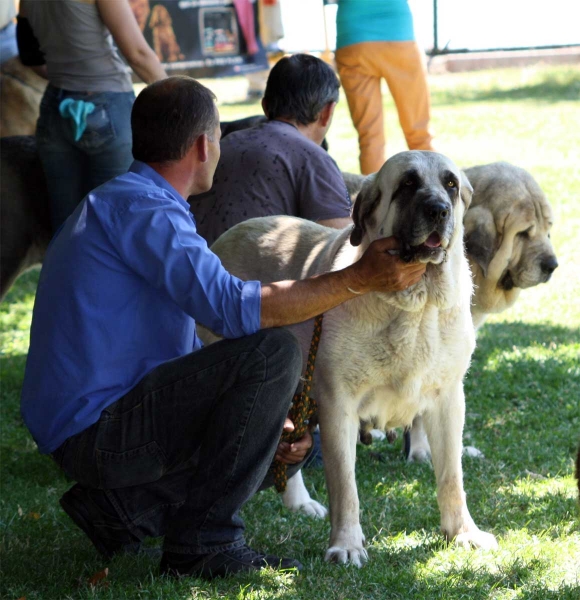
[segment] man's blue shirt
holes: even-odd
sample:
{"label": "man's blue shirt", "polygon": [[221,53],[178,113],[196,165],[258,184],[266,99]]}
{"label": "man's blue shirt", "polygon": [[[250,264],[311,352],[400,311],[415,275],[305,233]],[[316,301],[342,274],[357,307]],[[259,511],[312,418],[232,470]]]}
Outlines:
{"label": "man's blue shirt", "polygon": [[45,258],[36,295],[31,331],[31,340],[24,379],[21,408],[22,416],[42,453],[52,453],[69,437],[82,431],[98,420],[102,410],[131,390],[145,375],[160,364],[198,349],[202,346],[195,330],[195,320],[228,339],[255,333],[260,327],[260,282],[244,282],[229,274],[196,231],[195,222],[187,203],[165,179],[146,164],[135,161],[128,172],[100,186],[85,198],[52,241]]}

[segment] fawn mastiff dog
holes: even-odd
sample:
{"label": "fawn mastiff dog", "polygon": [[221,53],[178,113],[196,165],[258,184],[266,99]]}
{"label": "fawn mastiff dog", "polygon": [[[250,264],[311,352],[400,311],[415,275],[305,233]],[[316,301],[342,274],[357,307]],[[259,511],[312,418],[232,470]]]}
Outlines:
{"label": "fawn mastiff dog", "polygon": [[[331,531],[327,560],[360,566],[368,559],[359,518],[359,505],[355,476],[355,453],[360,419],[372,419],[384,428],[409,426],[417,415],[422,415],[432,453],[441,519],[441,528],[446,538],[464,546],[496,548],[496,537],[479,529],[469,514],[463,484],[461,457],[465,404],[462,384],[476,340],[469,310],[473,287],[463,243],[463,219],[471,198],[472,187],[452,161],[434,152],[408,151],[391,157],[378,173],[366,179],[353,208],[354,229],[334,230],[294,217],[268,217],[249,220],[230,229],[211,246],[228,270],[244,279],[257,279],[264,282],[303,278],[344,267],[358,260],[370,243],[377,238],[395,235],[400,243],[401,260],[426,262],[428,270],[420,282],[407,290],[391,294],[371,293],[355,298],[326,313],[313,382],[313,394],[318,402],[324,465],[330,503]],[[290,327],[302,342],[306,356],[312,331],[312,321]],[[302,498],[309,496],[307,490],[301,490]]]}

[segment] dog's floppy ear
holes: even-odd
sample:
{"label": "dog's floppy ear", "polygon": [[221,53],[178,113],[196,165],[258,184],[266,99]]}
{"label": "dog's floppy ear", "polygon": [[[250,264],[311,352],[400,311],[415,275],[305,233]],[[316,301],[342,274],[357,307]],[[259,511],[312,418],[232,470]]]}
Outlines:
{"label": "dog's floppy ear", "polygon": [[464,218],[464,240],[467,253],[481,268],[485,278],[487,275],[487,270],[495,252],[497,240],[497,235],[496,228],[492,213],[487,209],[481,206],[476,206],[467,211]]}
{"label": "dog's floppy ear", "polygon": [[352,213],[352,217],[354,225],[350,237],[350,243],[354,246],[359,246],[366,231],[367,221],[374,211],[380,199],[380,191],[375,184],[376,174],[372,174],[366,178],[356,200]]}
{"label": "dog's floppy ear", "polygon": [[473,193],[473,188],[467,176],[464,171],[460,171],[461,181],[461,190],[460,192],[461,198],[465,206],[465,212],[469,209],[472,199]]}

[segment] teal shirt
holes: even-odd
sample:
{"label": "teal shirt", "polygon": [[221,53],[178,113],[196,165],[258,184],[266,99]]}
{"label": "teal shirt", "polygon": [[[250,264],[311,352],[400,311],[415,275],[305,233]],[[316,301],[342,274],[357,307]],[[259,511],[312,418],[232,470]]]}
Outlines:
{"label": "teal shirt", "polygon": [[339,0],[337,16],[337,49],[349,45],[363,42],[384,41],[411,41],[415,40],[412,15],[407,0]]}

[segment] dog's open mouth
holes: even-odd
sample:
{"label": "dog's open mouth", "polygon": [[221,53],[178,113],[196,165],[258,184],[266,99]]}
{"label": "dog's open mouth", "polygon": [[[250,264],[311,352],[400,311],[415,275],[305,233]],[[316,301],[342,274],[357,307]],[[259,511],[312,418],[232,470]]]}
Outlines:
{"label": "dog's open mouth", "polygon": [[441,239],[440,235],[436,232],[433,232],[422,245],[428,248],[437,248],[441,246]]}
{"label": "dog's open mouth", "polygon": [[403,244],[400,254],[400,258],[406,262],[429,262],[438,264],[444,261],[446,256],[446,251],[443,247],[443,242],[439,232],[432,232],[422,243],[415,245]]}

